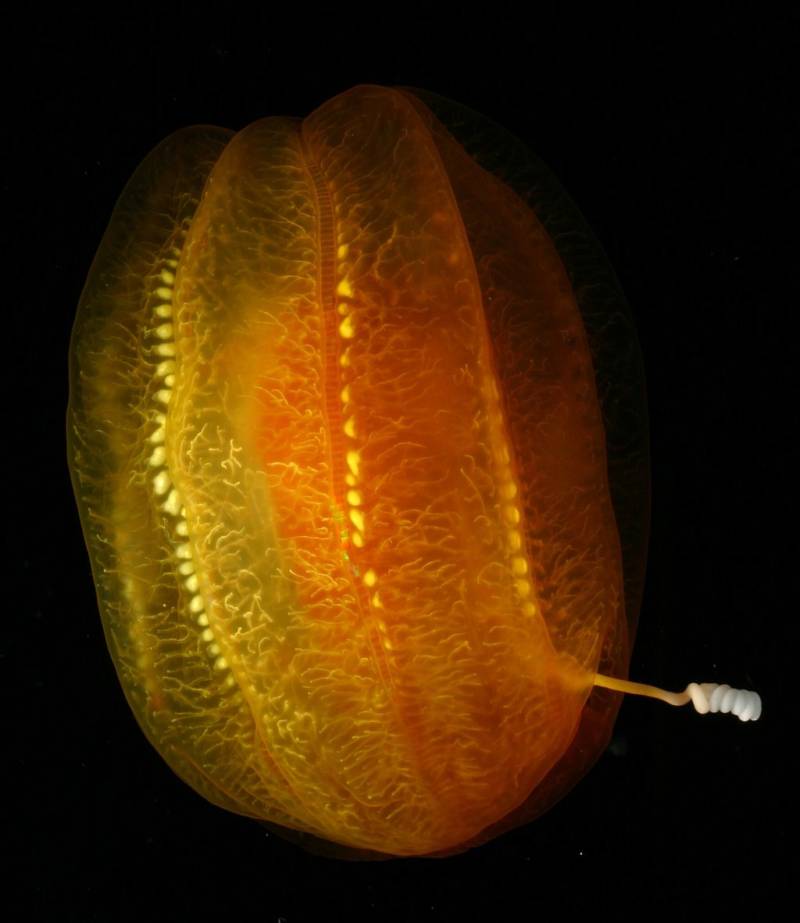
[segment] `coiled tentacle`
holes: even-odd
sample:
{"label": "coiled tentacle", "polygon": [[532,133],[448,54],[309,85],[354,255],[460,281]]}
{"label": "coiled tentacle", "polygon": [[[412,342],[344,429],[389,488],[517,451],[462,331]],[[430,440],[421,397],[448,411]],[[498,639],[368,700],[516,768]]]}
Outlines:
{"label": "coiled tentacle", "polygon": [[744,721],[754,721],[759,719],[762,711],[762,702],[758,693],[748,690],[735,689],[725,684],[705,683],[690,683],[683,692],[672,692],[651,686],[600,674],[594,674],[594,685],[626,693],[655,698],[675,706],[684,705],[691,701],[699,714],[716,713],[732,713]]}
{"label": "coiled tentacle", "polygon": [[755,691],[736,689],[724,684],[705,683],[701,684],[691,683],[686,688],[685,693],[691,700],[697,712],[701,714],[722,712],[735,714],[741,721],[758,720],[762,709],[761,697]]}

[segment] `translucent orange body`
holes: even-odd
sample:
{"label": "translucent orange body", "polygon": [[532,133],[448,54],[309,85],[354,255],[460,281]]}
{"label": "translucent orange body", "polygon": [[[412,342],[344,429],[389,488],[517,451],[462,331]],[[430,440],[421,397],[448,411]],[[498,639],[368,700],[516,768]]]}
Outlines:
{"label": "translucent orange body", "polygon": [[202,126],[173,134],[144,161],[121,198],[86,285],[73,335],[69,423],[70,464],[109,646],[129,703],[146,734],[172,768],[206,798],[225,808],[355,849],[402,856],[460,849],[543,810],[582,774],[606,743],[618,697],[590,687],[597,668],[624,676],[628,655],[623,562],[609,483],[604,423],[587,333],[563,257],[525,196],[481,166],[415,95],[362,86],[332,100],[303,121],[265,118],[237,134]]}

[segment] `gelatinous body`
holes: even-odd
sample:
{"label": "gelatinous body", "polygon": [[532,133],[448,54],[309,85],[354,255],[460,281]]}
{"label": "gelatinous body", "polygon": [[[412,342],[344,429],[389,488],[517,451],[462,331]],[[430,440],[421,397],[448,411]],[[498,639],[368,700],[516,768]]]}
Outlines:
{"label": "gelatinous body", "polygon": [[[120,200],[87,282],[73,334],[69,420],[70,463],[106,634],[126,696],[147,736],[178,775],[217,805],[355,849],[402,855],[439,853],[461,848],[542,811],[582,774],[605,744],[618,705],[615,694],[590,687],[596,669],[625,675],[640,572],[644,471],[637,390],[612,383],[636,370],[634,341],[612,288],[582,305],[574,292],[604,269],[573,223],[559,252],[560,221],[569,221],[569,204],[531,158],[515,164],[514,144],[487,123],[435,98],[362,86],[330,101],[304,120],[265,119],[237,134],[201,126],[173,134],[142,163]],[[489,161],[507,154],[506,176]]]}

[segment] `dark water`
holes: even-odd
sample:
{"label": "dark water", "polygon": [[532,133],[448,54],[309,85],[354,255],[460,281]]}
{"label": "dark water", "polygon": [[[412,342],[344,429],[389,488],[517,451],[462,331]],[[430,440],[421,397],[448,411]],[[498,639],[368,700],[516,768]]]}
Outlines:
{"label": "dark water", "polygon": [[[168,16],[131,9],[115,19],[14,21],[6,82],[12,101],[5,125],[12,165],[5,170],[7,279],[7,557],[4,650],[11,734],[6,743],[8,836],[21,870],[13,872],[12,919],[347,921],[524,920],[581,911],[714,919],[769,905],[788,892],[788,870],[797,864],[789,817],[796,798],[790,685],[797,651],[794,503],[797,348],[791,333],[797,301],[792,153],[796,148],[797,19],[757,22],[736,16],[655,22],[505,21],[493,10],[434,24],[400,9],[375,7],[367,20],[341,7],[327,25],[309,10],[289,27],[268,11],[251,18],[224,10]],[[648,379],[653,483],[652,531],[647,583],[631,676],[674,689],[699,679],[756,687],[764,697],[765,715],[757,726],[722,717],[703,718],[645,701],[625,702],[611,746],[590,775],[546,817],[476,850],[448,859],[351,864],[309,855],[252,823],[209,807],[176,779],[144,741],[122,697],[105,648],[65,465],[63,439],[68,334],[83,281],[117,195],[144,153],[175,128],[200,121],[237,128],[267,114],[302,114],[358,81],[422,86],[470,105],[518,134],[547,162],[580,207],[609,255],[636,317]]]}

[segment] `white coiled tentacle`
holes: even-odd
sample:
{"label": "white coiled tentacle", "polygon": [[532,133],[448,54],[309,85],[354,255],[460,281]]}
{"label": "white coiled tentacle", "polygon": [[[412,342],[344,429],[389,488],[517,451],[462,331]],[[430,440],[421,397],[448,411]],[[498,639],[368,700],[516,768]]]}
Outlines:
{"label": "white coiled tentacle", "polygon": [[759,694],[753,691],[736,689],[724,684],[704,683],[690,683],[684,692],[673,692],[656,687],[595,673],[594,685],[626,693],[654,698],[675,706],[686,705],[690,700],[699,714],[716,713],[732,713],[744,721],[757,721],[762,713],[762,703]]}
{"label": "white coiled tentacle", "polygon": [[735,689],[725,684],[703,683],[690,683],[685,690],[696,710],[699,714],[714,713],[732,713],[743,721],[756,720],[760,717],[762,708],[760,696],[754,691]]}

